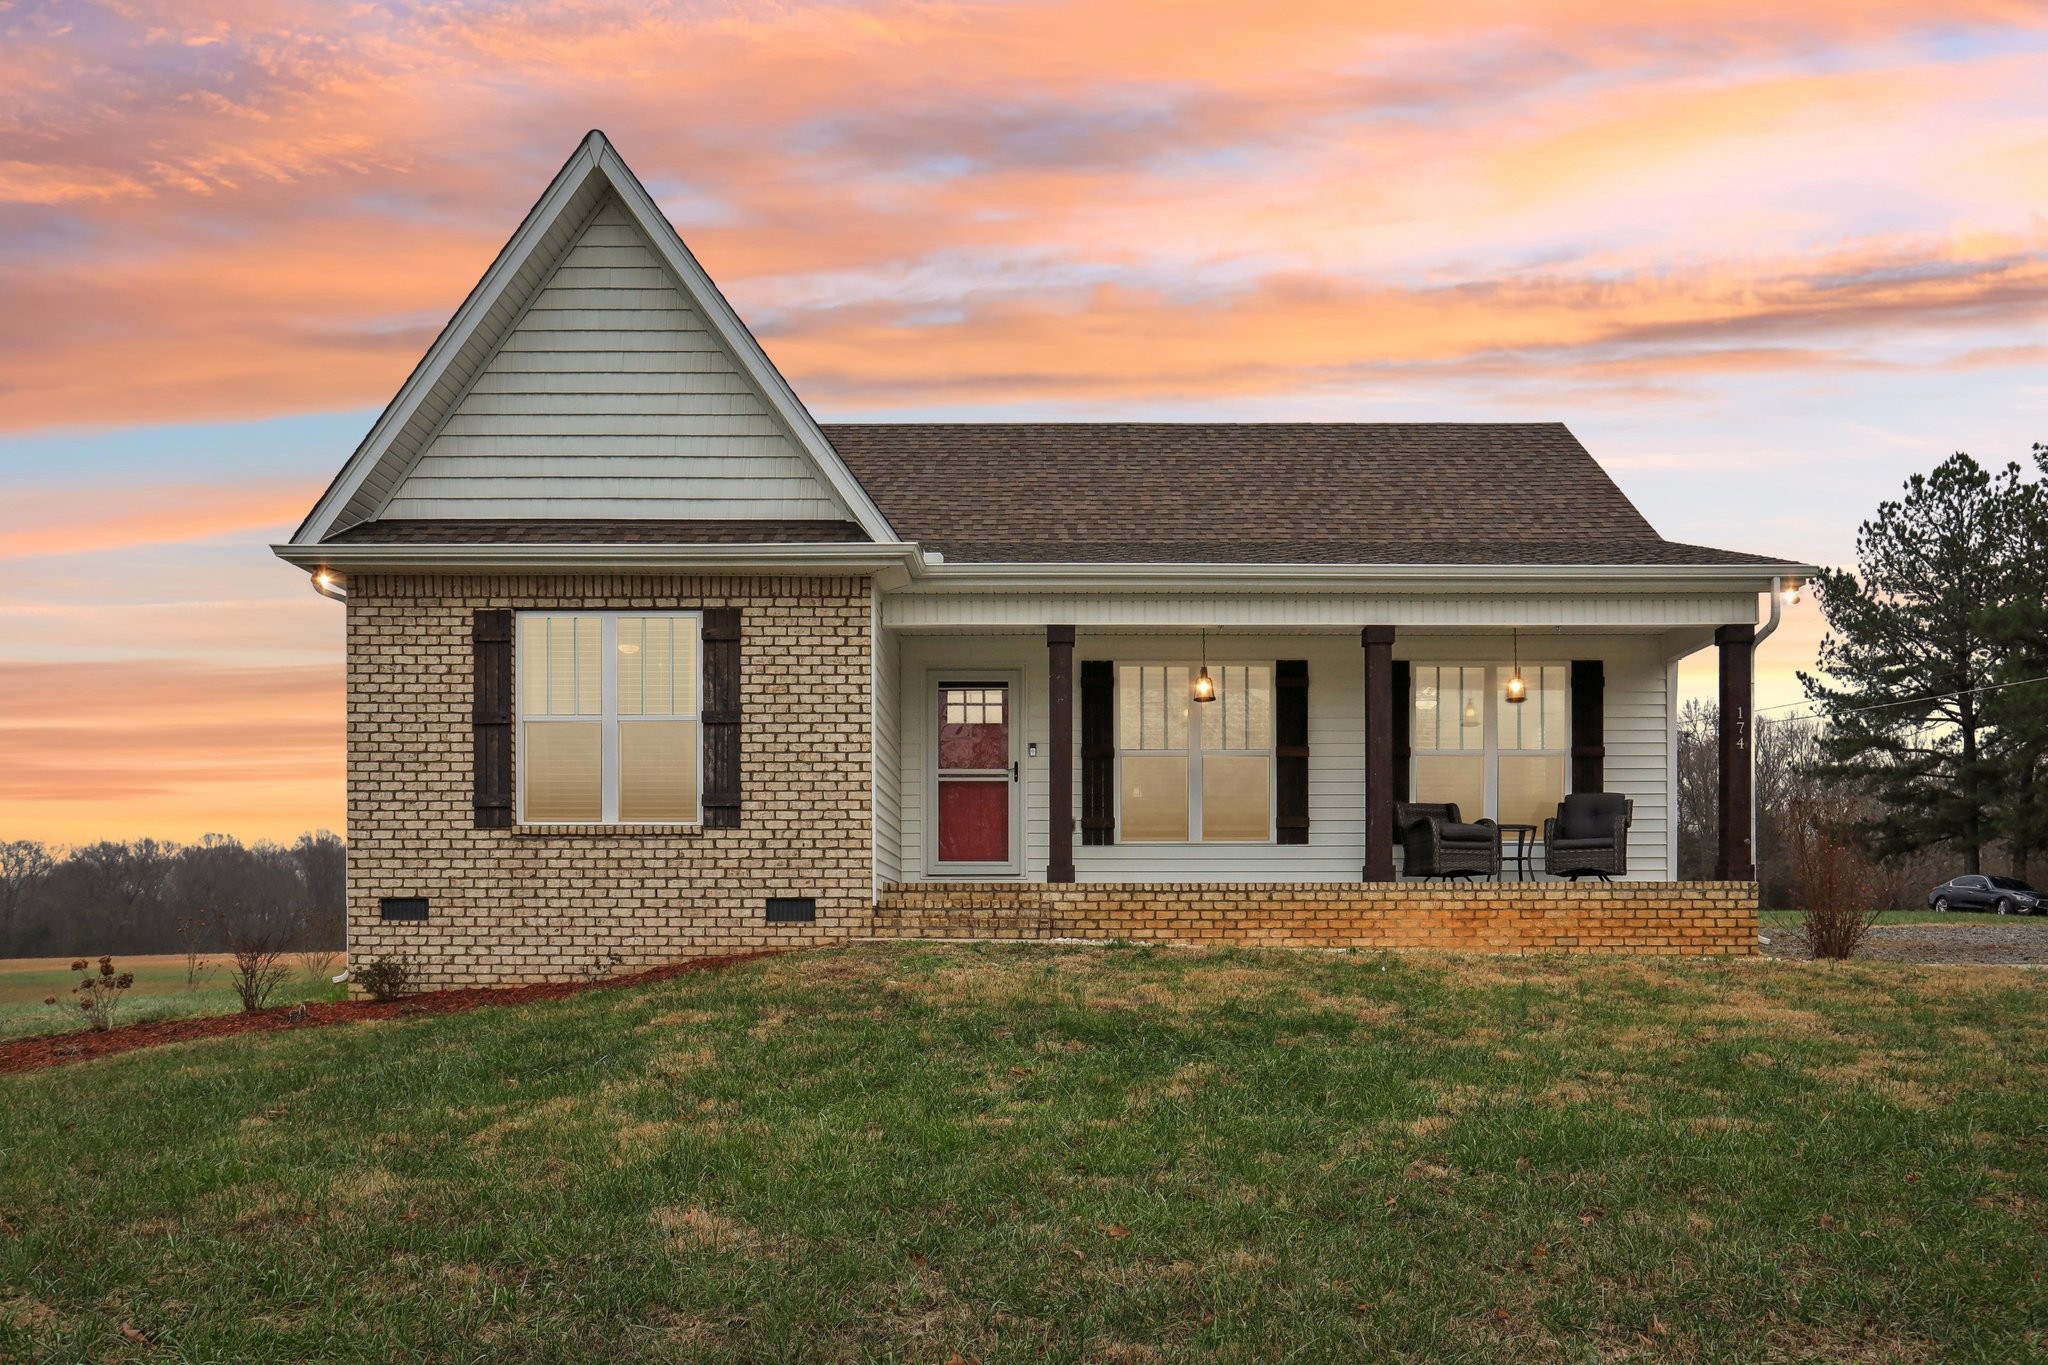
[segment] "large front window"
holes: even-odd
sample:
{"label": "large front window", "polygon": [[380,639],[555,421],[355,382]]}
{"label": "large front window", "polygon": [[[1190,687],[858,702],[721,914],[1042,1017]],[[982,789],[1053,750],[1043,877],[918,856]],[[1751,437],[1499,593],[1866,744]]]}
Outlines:
{"label": "large front window", "polygon": [[1218,690],[1215,701],[1196,705],[1190,694],[1195,667],[1182,664],[1123,664],[1118,667],[1119,833],[1124,842],[1264,842],[1272,839],[1273,761],[1273,684],[1270,664],[1219,664],[1210,670]]}
{"label": "large front window", "polygon": [[1412,668],[1411,744],[1413,751],[1413,800],[1425,803],[1457,803],[1465,820],[1489,817],[1502,823],[1541,826],[1565,796],[1568,752],[1567,666],[1530,664],[1521,670],[1528,685],[1526,701],[1512,704],[1505,699],[1507,666],[1416,663]]}
{"label": "large front window", "polygon": [[517,656],[519,712],[518,751],[520,818],[523,823],[695,823],[699,821],[699,617],[693,613],[525,613],[518,616]]}

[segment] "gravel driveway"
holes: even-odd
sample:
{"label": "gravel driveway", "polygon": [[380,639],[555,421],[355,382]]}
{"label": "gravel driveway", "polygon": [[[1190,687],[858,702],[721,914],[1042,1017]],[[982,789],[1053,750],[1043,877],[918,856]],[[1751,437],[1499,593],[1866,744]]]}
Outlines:
{"label": "gravel driveway", "polygon": [[[1857,954],[1859,958],[1929,964],[2008,965],[2048,965],[2048,917],[1972,917],[1958,916],[1955,923],[1885,926],[1872,929]],[[1802,931],[1796,928],[1774,927],[1761,930],[1763,954],[1775,957],[1805,959],[1810,956]]]}

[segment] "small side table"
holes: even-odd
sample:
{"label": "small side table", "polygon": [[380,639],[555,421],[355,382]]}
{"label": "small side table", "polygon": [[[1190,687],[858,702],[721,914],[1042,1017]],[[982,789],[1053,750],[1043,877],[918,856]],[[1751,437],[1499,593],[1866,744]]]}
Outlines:
{"label": "small side table", "polygon": [[[1533,825],[1505,823],[1497,826],[1503,838],[1503,881],[1507,863],[1512,861],[1516,869],[1517,881],[1533,878],[1533,849],[1537,827]],[[1515,838],[1511,849],[1506,841],[1506,836],[1512,834]]]}

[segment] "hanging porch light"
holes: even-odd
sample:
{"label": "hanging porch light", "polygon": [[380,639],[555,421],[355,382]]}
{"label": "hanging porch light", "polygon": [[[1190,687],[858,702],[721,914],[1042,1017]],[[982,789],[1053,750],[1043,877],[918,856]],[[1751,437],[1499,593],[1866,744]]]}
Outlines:
{"label": "hanging porch light", "polygon": [[1206,666],[1206,630],[1202,634],[1202,652],[1200,668],[1191,685],[1191,699],[1196,704],[1213,702],[1216,698],[1216,685],[1208,673]]}
{"label": "hanging porch light", "polygon": [[1520,704],[1527,700],[1527,684],[1521,673],[1519,666],[1518,631],[1513,633],[1513,666],[1505,687],[1505,700],[1511,704]]}

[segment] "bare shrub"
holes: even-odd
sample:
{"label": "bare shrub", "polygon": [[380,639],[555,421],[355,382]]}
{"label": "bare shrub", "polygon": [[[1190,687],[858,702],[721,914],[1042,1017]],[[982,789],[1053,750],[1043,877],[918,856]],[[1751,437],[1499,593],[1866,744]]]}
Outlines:
{"label": "bare shrub", "polygon": [[[70,970],[81,974],[81,979],[71,992],[77,999],[78,1006],[94,1031],[106,1031],[111,1029],[116,1006],[122,996],[134,983],[134,975],[128,972],[116,972],[111,956],[102,956],[97,961],[96,970],[84,960],[74,961]],[[56,1004],[55,996],[46,998],[45,1004]]]}
{"label": "bare shrub", "polygon": [[299,933],[299,916],[290,908],[277,905],[239,905],[220,917],[221,934],[227,944],[231,964],[229,983],[247,1013],[264,1009],[292,972],[286,959]]}
{"label": "bare shrub", "polygon": [[330,949],[303,949],[296,956],[309,984],[319,984],[333,977],[340,954]]}
{"label": "bare shrub", "polygon": [[1849,834],[1840,801],[1830,801],[1826,790],[1808,789],[1796,793],[1788,803],[1787,833],[1796,877],[1801,887],[1804,934],[1813,958],[1843,960],[1853,956],[1881,912],[1865,856]]}
{"label": "bare shrub", "polygon": [[417,986],[417,971],[410,957],[401,954],[377,957],[353,969],[353,976],[357,983],[378,1002],[390,1002],[414,991]]}

